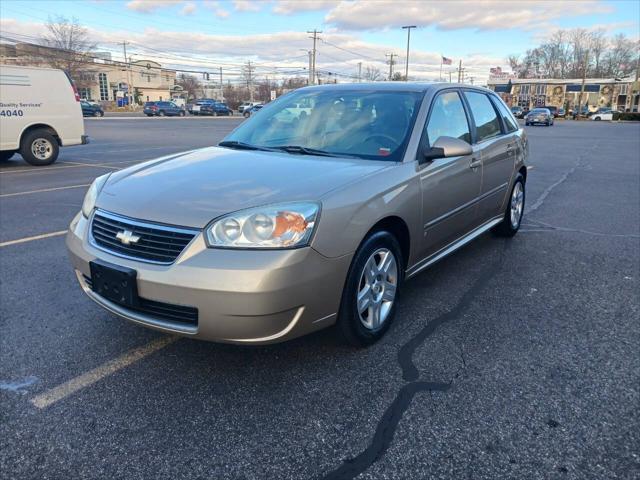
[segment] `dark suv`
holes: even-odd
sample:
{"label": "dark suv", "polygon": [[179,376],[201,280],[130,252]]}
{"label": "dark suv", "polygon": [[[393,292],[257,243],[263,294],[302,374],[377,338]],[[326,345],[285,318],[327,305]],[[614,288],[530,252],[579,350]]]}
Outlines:
{"label": "dark suv", "polygon": [[186,111],[172,102],[160,101],[156,102],[145,102],[143,109],[143,113],[148,116],[184,116]]}
{"label": "dark suv", "polygon": [[104,112],[102,108],[99,104],[92,103],[88,101],[81,100],[81,107],[83,116],[89,116],[100,117],[104,116]]}
{"label": "dark suv", "polygon": [[545,106],[540,108],[545,108],[549,110],[555,119],[556,118],[559,116],[559,112],[558,107],[554,106]]}

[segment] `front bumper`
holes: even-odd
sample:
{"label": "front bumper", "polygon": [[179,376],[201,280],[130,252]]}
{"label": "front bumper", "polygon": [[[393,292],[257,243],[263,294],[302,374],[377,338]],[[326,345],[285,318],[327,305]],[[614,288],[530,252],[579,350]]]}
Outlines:
{"label": "front bumper", "polygon": [[[83,290],[96,302],[108,310],[131,321],[159,330],[211,341],[246,344],[263,344],[281,342],[329,326],[335,322],[344,283],[352,255],[335,258],[326,258],[310,247],[288,250],[240,250],[207,248],[202,234],[197,235],[172,265],[158,265],[132,260],[113,255],[95,247],[89,241],[89,221],[79,213],[72,222],[66,240],[70,258]],[[96,259],[135,269],[139,296],[148,300],[198,308],[198,321],[196,325],[186,325],[157,318],[152,315],[136,312],[111,302],[92,291],[83,277],[90,277],[89,262]]]}

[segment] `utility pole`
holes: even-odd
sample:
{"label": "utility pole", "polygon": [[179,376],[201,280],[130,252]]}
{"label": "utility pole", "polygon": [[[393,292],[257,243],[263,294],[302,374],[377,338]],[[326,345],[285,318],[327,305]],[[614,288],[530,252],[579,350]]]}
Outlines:
{"label": "utility pole", "polygon": [[449,72],[449,83],[452,83],[452,73],[450,69]]}
{"label": "utility pole", "polygon": [[463,76],[462,62],[461,58],[459,62],[458,75],[458,82],[456,83],[461,83]]}
{"label": "utility pole", "polygon": [[393,65],[395,64],[394,57],[394,56],[398,56],[396,54],[392,53],[388,54],[385,54],[385,57],[389,57],[389,75],[388,80],[392,82],[393,76]]}
{"label": "utility pole", "polygon": [[125,62],[127,70],[126,71],[127,87],[128,91],[126,92],[127,100],[127,104],[130,110],[133,108],[130,95],[132,94],[131,89],[132,91],[130,72],[130,63],[128,60],[126,48],[128,41],[122,41]]}
{"label": "utility pole", "polygon": [[316,73],[316,55],[317,51],[316,46],[318,38],[319,40],[318,34],[323,32],[322,31],[318,31],[315,29],[312,31],[307,31],[307,33],[314,34],[308,38],[312,38],[313,40],[312,59],[312,73],[311,80],[312,78],[312,83],[315,83]]}
{"label": "utility pole", "polygon": [[246,68],[247,84],[247,88],[249,89],[250,101],[253,102],[254,100],[253,77],[253,68],[255,68],[251,65],[251,61],[248,61],[247,64]]}
{"label": "utility pole", "polygon": [[358,74],[357,79],[358,77],[358,83],[361,83],[362,75],[362,62],[358,62]]}
{"label": "utility pole", "polygon": [[219,67],[219,74],[220,92],[220,97],[222,101],[226,100],[224,98],[223,81],[222,72],[222,67]]}
{"label": "utility pole", "polygon": [[308,75],[308,84],[311,85],[313,84],[314,73],[313,72],[313,66],[312,51],[308,51]]}
{"label": "utility pole", "polygon": [[585,88],[585,83],[586,79],[588,62],[589,52],[590,51],[586,50],[584,59],[582,80],[581,84],[581,88],[578,99],[578,110],[576,119],[580,120],[580,116],[582,108],[582,100]]}
{"label": "utility pole", "polygon": [[410,42],[410,35],[411,29],[416,28],[415,24],[410,26],[402,26],[402,29],[407,29],[407,35],[408,33],[407,40],[406,58],[405,75],[405,81],[408,81],[409,56]]}

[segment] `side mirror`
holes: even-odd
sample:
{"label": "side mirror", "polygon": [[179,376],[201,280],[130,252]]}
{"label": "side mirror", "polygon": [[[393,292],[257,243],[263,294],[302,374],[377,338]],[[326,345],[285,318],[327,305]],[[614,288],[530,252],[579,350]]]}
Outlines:
{"label": "side mirror", "polygon": [[424,163],[430,161],[440,158],[445,158],[472,155],[473,151],[472,146],[465,141],[457,138],[446,136],[440,136],[431,147],[424,150],[420,163]]}

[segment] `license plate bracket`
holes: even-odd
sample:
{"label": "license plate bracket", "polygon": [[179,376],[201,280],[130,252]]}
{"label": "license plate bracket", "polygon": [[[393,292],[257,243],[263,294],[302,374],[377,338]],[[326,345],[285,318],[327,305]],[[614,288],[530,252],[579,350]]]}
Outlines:
{"label": "license plate bracket", "polygon": [[137,278],[137,274],[136,270],[96,260],[90,263],[92,290],[99,295],[117,304],[128,306],[138,306]]}

